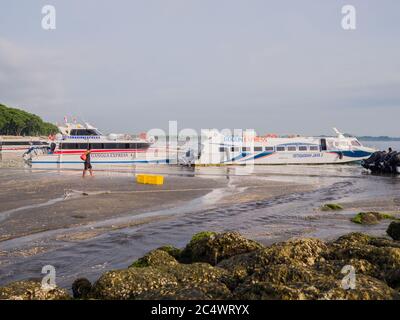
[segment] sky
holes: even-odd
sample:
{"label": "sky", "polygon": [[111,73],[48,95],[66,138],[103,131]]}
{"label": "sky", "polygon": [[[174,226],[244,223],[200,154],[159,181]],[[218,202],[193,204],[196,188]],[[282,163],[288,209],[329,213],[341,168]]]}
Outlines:
{"label": "sky", "polygon": [[[50,122],[61,122],[65,116],[89,122],[106,132],[140,132],[155,128],[167,128],[169,120],[178,120],[178,128],[254,129],[259,133],[296,133],[309,135],[330,134],[334,126],[344,132],[360,135],[383,135],[400,136],[400,1],[396,0],[278,0],[59,0],[0,0],[0,103],[33,112]],[[343,6],[351,4],[356,8],[356,30],[344,30],[341,25]],[[42,29],[42,7],[49,4],[56,8],[56,30]]]}

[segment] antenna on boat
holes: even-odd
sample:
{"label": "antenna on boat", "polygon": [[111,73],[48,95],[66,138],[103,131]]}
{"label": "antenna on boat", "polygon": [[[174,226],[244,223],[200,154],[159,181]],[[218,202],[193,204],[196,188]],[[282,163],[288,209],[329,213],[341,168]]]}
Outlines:
{"label": "antenna on boat", "polygon": [[[84,117],[80,114],[78,117],[77,115],[75,119],[79,120],[79,123],[82,123],[84,127],[88,128],[87,127],[87,123]],[[78,124],[78,121],[77,122]]]}
{"label": "antenna on boat", "polygon": [[333,128],[334,132],[338,135],[338,138],[345,138],[343,134],[344,133],[342,133],[335,127]]}

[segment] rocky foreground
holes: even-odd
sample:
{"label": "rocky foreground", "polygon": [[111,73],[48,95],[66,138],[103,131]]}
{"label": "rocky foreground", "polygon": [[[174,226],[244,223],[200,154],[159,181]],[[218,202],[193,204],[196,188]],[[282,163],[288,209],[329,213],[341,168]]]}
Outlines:
{"label": "rocky foreground", "polygon": [[[168,246],[153,250],[126,269],[106,272],[93,285],[86,279],[77,279],[72,286],[73,298],[65,289],[42,290],[40,282],[28,281],[19,281],[0,288],[0,299],[197,299],[400,299],[400,241],[372,237],[359,233],[352,233],[341,237],[333,242],[326,243],[317,239],[302,239],[279,243],[267,247],[233,232],[222,233],[204,232],[195,235],[183,250]],[[400,240],[399,222],[392,222],[388,233],[394,239]],[[341,273],[346,265],[355,271],[354,283],[346,281],[347,272]],[[350,288],[345,283],[351,283]]]}

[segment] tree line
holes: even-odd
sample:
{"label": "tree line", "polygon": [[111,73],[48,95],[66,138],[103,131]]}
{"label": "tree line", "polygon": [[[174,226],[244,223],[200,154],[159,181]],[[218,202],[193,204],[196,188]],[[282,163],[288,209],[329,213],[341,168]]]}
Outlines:
{"label": "tree line", "polygon": [[0,103],[0,134],[3,135],[30,136],[44,135],[48,135],[58,133],[58,127],[48,122],[45,122],[38,116],[19,109],[13,108],[8,107]]}

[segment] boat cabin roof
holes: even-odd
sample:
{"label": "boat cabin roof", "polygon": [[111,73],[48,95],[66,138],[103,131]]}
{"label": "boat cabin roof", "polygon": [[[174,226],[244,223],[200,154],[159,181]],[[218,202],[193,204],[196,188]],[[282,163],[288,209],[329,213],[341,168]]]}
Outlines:
{"label": "boat cabin roof", "polygon": [[74,124],[66,123],[65,126],[60,126],[58,127],[60,131],[63,135],[80,136],[101,136],[102,134],[98,129],[88,124],[83,125],[79,124]]}

